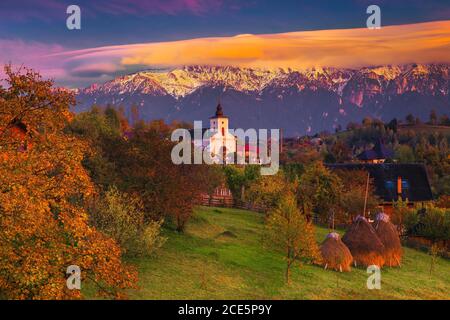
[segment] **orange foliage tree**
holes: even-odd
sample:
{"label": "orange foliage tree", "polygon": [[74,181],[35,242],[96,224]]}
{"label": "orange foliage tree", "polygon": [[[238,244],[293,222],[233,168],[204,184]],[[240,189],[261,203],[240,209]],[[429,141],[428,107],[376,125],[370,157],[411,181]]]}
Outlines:
{"label": "orange foliage tree", "polygon": [[[121,260],[121,250],[114,241],[88,225],[88,215],[85,209],[85,203],[94,192],[94,187],[81,162],[87,147],[79,140],[63,132],[71,116],[69,106],[74,103],[73,95],[63,90],[54,89],[52,81],[45,81],[34,71],[27,69],[13,71],[10,66],[5,66],[7,87],[0,87],[0,296],[12,299],[58,299],[83,298],[79,290],[69,290],[66,285],[66,270],[71,265],[80,266],[82,284],[88,279],[97,285],[99,294],[117,298],[124,297],[123,290],[136,284],[136,271],[131,267],[124,265]],[[19,137],[11,133],[18,122],[25,133]],[[32,147],[25,150],[20,147],[25,143]]]}

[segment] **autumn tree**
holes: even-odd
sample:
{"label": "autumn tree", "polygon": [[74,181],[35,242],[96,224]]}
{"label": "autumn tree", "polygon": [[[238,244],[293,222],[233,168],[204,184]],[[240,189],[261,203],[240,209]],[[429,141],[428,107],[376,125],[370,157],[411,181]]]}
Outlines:
{"label": "autumn tree", "polygon": [[[369,176],[369,184],[366,201],[366,193],[368,174],[365,170],[335,170],[334,172],[340,179],[342,183],[341,186],[339,202],[334,211],[335,223],[350,224],[356,216],[363,214],[364,208],[366,209],[366,215],[370,213],[375,214],[378,206],[381,201],[375,194],[375,187],[372,179]],[[375,215],[371,217],[375,220]]]}
{"label": "autumn tree", "polygon": [[71,130],[90,142],[95,150],[85,158],[84,163],[94,181],[105,191],[115,185],[120,192],[132,195],[139,195],[143,203],[144,225],[163,219],[167,222],[174,222],[178,231],[182,232],[193,213],[193,207],[198,203],[202,193],[208,193],[222,182],[221,169],[212,166],[202,165],[175,165],[171,159],[171,152],[174,144],[170,139],[171,133],[175,127],[183,124],[168,125],[163,120],[156,120],[149,123],[140,122],[124,136],[123,132],[117,133],[114,129],[114,121],[110,121],[111,117],[106,113],[95,113],[91,112],[79,115],[71,126]]}
{"label": "autumn tree", "polygon": [[260,166],[256,165],[236,166],[231,166],[229,165],[224,167],[224,171],[228,187],[229,187],[234,197],[237,202],[242,203],[246,201],[246,191],[254,181],[256,181],[260,176]]}
{"label": "autumn tree", "polygon": [[393,206],[393,212],[391,217],[392,223],[396,225],[400,234],[403,234],[405,230],[402,229],[404,225],[404,221],[410,211],[410,208],[408,208],[408,203],[400,198],[395,202]]}
{"label": "autumn tree", "polygon": [[435,125],[437,124],[438,120],[437,114],[435,110],[433,110],[435,109],[431,110],[429,118],[430,120],[430,124]]}
{"label": "autumn tree", "polygon": [[415,124],[415,118],[412,114],[408,114],[405,119],[406,119],[407,123],[407,124],[411,125]]}
{"label": "autumn tree", "polygon": [[342,182],[337,175],[330,171],[320,162],[316,162],[309,165],[306,169],[304,173],[300,178],[298,190],[298,201],[303,212],[308,215],[311,210],[315,215],[319,221],[324,222],[328,220],[331,210],[335,209],[339,204],[342,187]]}
{"label": "autumn tree", "polygon": [[117,241],[120,245],[125,256],[148,256],[160,248],[164,243],[166,239],[160,235],[163,220],[144,222],[144,211],[142,201],[138,195],[133,195],[120,192],[114,185],[101,197],[92,202],[90,209],[90,217],[91,224],[104,233]]}
{"label": "autumn tree", "polygon": [[397,162],[404,163],[413,163],[415,162],[415,158],[413,150],[410,146],[406,145],[398,145],[395,149],[395,159],[399,161]]}
{"label": "autumn tree", "polygon": [[280,199],[276,207],[269,212],[266,221],[266,243],[271,246],[282,252],[286,261],[285,278],[287,283],[290,284],[290,275],[292,266],[296,263],[300,264],[303,262],[319,262],[320,258],[319,248],[315,240],[313,225],[307,221],[304,215],[300,211],[297,206],[297,201],[295,195],[287,191]]}
{"label": "autumn tree", "polygon": [[338,139],[329,149],[329,156],[327,160],[330,160],[326,162],[337,163],[343,163],[349,161],[351,158],[351,154],[352,154],[351,150],[347,145],[342,139]]}
{"label": "autumn tree", "polygon": [[121,180],[120,174],[116,166],[116,162],[109,158],[109,153],[113,154],[114,152],[119,153],[117,150],[123,150],[125,142],[123,137],[123,133],[118,125],[114,123],[111,119],[118,118],[117,111],[111,108],[108,112],[109,118],[104,110],[97,106],[93,106],[89,111],[77,114],[67,127],[66,131],[86,142],[89,146],[90,152],[86,153],[83,160],[83,165],[87,170],[91,178],[100,191],[106,192],[110,188],[118,184]]}
{"label": "autumn tree", "polygon": [[198,174],[198,182],[202,185],[205,192],[209,197],[209,201],[211,201],[214,192],[219,186],[225,185],[226,181],[225,174],[222,166],[217,164],[211,165],[201,165],[197,166]]}
{"label": "autumn tree", "polygon": [[[134,286],[136,279],[135,269],[123,264],[121,260],[121,250],[114,240],[99,232],[88,224],[88,213],[85,208],[86,202],[95,191],[92,183],[81,162],[88,148],[82,141],[62,131],[72,117],[68,107],[74,103],[73,95],[63,90],[53,88],[51,81],[42,80],[38,73],[28,69],[12,70],[10,66],[6,66],[6,87],[0,87],[0,273],[0,291],[4,297],[11,299],[54,299],[81,298],[81,293],[76,290],[68,290],[66,286],[66,270],[71,264],[81,267],[82,278],[96,284],[97,293],[111,297],[123,297],[123,290]],[[14,134],[19,123],[23,135]]]}
{"label": "autumn tree", "polygon": [[295,192],[296,181],[295,178],[292,182],[288,182],[283,171],[280,170],[276,175],[262,176],[258,179],[252,183],[250,185],[247,192],[247,197],[250,202],[255,206],[263,209],[267,211],[273,210],[278,204],[283,196],[286,192]]}

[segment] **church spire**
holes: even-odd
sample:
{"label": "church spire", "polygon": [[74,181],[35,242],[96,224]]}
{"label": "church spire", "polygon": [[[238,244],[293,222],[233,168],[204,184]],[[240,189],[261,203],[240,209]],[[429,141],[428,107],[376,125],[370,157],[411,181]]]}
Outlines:
{"label": "church spire", "polygon": [[217,107],[216,106],[216,111],[215,116],[218,117],[223,117],[223,110],[220,102],[219,100]]}
{"label": "church spire", "polygon": [[210,117],[210,119],[224,118],[228,118],[224,115],[222,105],[219,97],[217,104],[218,103],[216,107],[216,111],[214,115],[215,116]]}
{"label": "church spire", "polygon": [[216,117],[223,117],[222,103],[221,105],[220,100],[220,98],[218,102],[217,101],[216,113]]}

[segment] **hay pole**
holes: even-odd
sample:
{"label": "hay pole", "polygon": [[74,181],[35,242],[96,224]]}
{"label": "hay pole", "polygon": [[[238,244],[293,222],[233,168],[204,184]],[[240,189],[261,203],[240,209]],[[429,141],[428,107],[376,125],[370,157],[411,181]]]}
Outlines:
{"label": "hay pole", "polygon": [[370,173],[368,172],[367,176],[367,180],[365,193],[364,208],[363,212],[363,216],[365,219],[366,207],[367,207],[368,193],[370,177]]}
{"label": "hay pole", "polygon": [[336,231],[335,230],[335,213],[333,208],[332,213],[332,232]]}

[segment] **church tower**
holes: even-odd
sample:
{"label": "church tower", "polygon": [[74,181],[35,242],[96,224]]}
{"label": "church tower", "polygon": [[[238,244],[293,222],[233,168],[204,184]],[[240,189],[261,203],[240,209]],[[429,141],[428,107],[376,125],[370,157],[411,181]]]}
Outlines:
{"label": "church tower", "polygon": [[217,132],[219,135],[225,138],[228,134],[228,117],[224,116],[222,107],[219,101],[217,107],[216,107],[216,111],[215,116],[214,116],[210,118],[210,129],[215,133]]}
{"label": "church tower", "polygon": [[231,154],[236,152],[236,137],[229,133],[228,121],[228,117],[224,116],[222,107],[220,101],[217,106],[215,115],[210,118],[210,128],[211,132],[210,143],[209,148],[213,157],[219,156],[223,159],[225,159],[224,163],[227,163],[229,158]]}

